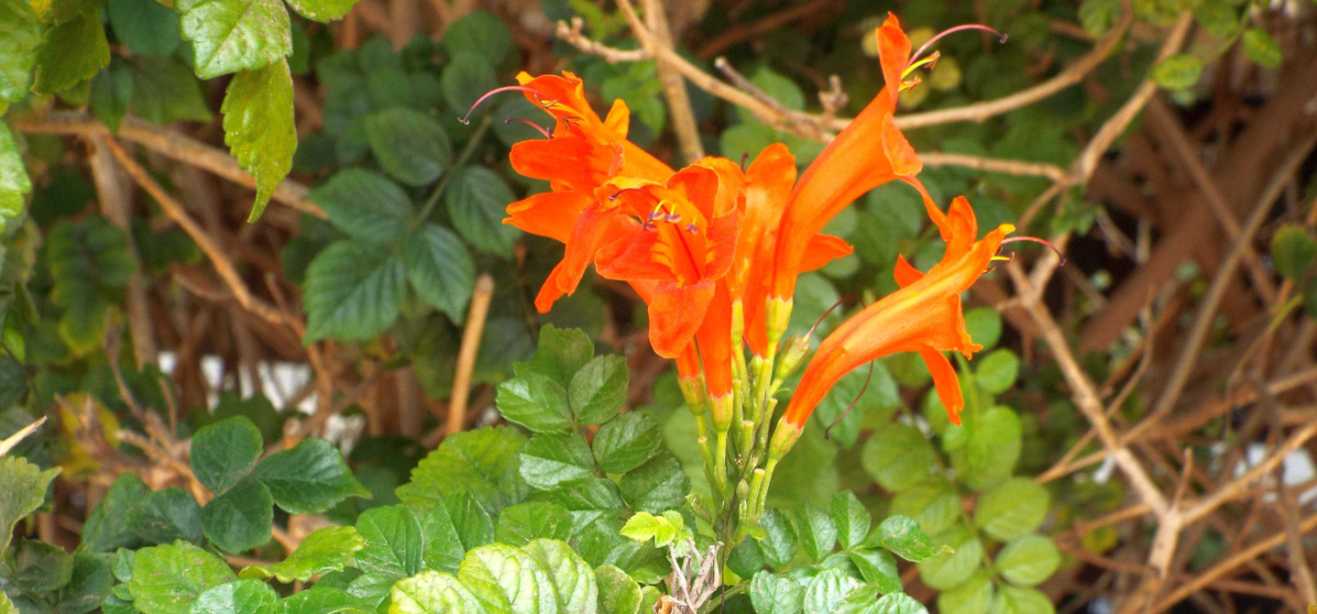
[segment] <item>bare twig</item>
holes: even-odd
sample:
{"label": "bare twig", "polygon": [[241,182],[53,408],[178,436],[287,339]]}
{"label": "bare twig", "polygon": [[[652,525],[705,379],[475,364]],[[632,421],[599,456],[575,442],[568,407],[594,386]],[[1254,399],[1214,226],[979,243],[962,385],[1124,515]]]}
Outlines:
{"label": "bare twig", "polygon": [[47,416],[42,416],[26,426],[20,429],[3,440],[0,440],[0,457],[4,456],[10,451],[44,424],[47,420]]}
{"label": "bare twig", "polygon": [[659,54],[654,51],[659,48],[672,50],[673,44],[667,21],[664,4],[658,0],[644,0],[645,20],[643,25],[630,0],[618,0],[618,5],[630,24],[634,35],[655,59],[659,77],[673,123],[673,129],[677,137],[683,156],[687,162],[693,162],[705,156],[685,84],[680,73],[671,58],[675,53]]}
{"label": "bare twig", "polygon": [[462,431],[465,426],[467,404],[470,393],[471,379],[494,288],[492,276],[483,274],[477,279],[469,308],[458,355],[457,364],[444,432],[449,435]]}

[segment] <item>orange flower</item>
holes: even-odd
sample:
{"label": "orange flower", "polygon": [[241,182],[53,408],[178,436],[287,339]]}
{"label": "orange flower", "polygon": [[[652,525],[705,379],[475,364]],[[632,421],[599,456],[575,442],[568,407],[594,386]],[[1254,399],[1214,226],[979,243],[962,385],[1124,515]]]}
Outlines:
{"label": "orange flower", "polygon": [[824,340],[805,370],[783,418],[798,434],[817,405],[838,380],[853,369],[870,361],[901,352],[919,352],[932,375],[935,387],[952,423],[958,424],[963,401],[955,370],[942,352],[958,351],[968,357],[981,348],[972,341],[965,327],[960,297],[986,270],[1012,226],[1005,223],[977,242],[977,223],[972,209],[965,197],[956,197],[946,215],[930,204],[930,214],[947,246],[943,259],[924,274],[899,257],[895,269],[895,277],[900,289],[869,306],[842,324]]}
{"label": "orange flower", "polygon": [[523,72],[517,76],[519,85],[500,88],[489,94],[510,89],[521,91],[533,103],[555,119],[555,126],[546,139],[533,139],[514,144],[509,155],[513,169],[525,176],[549,181],[552,190],[509,204],[504,222],[531,234],[548,237],[566,244],[564,258],[553,269],[535,301],[537,309],[544,314],[558,298],[574,291],[597,250],[608,235],[608,216],[597,206],[596,189],[618,174],[661,181],[672,174],[672,169],[626,139],[630,111],[622,100],[615,101],[606,117],[601,120],[586,101],[582,81],[574,74],[531,76]]}
{"label": "orange flower", "polygon": [[833,254],[815,252],[815,237],[834,216],[856,199],[873,188],[896,179],[904,180],[922,190],[922,186],[914,176],[923,168],[914,150],[892,121],[904,74],[911,57],[911,44],[894,15],[890,14],[876,32],[881,67],[885,81],[884,87],[856,118],[829,144],[804,173],[792,192],[778,231],[772,284],[769,295],[780,300],[789,300],[793,294],[797,277],[810,262],[825,261]]}

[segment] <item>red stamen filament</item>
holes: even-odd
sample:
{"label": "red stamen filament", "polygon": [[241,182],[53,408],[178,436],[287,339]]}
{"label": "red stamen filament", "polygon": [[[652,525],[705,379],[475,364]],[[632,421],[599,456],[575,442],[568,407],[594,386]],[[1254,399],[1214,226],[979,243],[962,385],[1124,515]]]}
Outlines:
{"label": "red stamen filament", "polygon": [[532,95],[538,100],[540,99],[539,92],[531,88],[519,85],[509,85],[495,88],[486,92],[474,101],[463,116],[458,119],[463,125],[470,125],[470,115],[488,99],[498,94],[512,91],[516,91]]}
{"label": "red stamen filament", "polygon": [[939,41],[945,37],[951,34],[963,31],[974,30],[982,31],[991,33],[999,37],[999,43],[1005,43],[1007,39],[1007,35],[983,24],[971,23],[973,24],[964,24],[952,27],[937,34],[928,40],[911,55],[908,65],[915,62],[929,49]]}
{"label": "red stamen filament", "polygon": [[1044,245],[1056,254],[1060,261],[1059,266],[1064,266],[1066,259],[1064,254],[1056,245],[1049,241],[1038,237],[1028,236],[1016,236],[1004,239],[1000,245],[1004,246],[1011,243],[1020,242],[1029,242]]}
{"label": "red stamen filament", "polygon": [[504,120],[505,124],[520,123],[538,132],[546,139],[550,139],[551,135],[548,130],[528,118],[522,117],[511,117]]}

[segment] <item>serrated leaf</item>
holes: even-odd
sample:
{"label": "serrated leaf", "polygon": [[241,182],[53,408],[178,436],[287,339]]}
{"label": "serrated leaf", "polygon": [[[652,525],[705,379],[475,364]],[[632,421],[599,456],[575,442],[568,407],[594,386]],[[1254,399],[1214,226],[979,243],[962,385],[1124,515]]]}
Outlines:
{"label": "serrated leaf", "polygon": [[339,451],[327,441],[315,438],[306,438],[293,448],[271,455],[260,462],[252,474],[268,487],[279,507],[290,513],[320,513],[348,497],[369,497],[370,493],[352,474]]}
{"label": "serrated leaf", "polygon": [[619,531],[621,535],[636,542],[644,543],[652,539],[656,546],[663,547],[680,540],[685,535],[686,531],[683,518],[678,514],[668,513],[657,515],[646,512],[638,512],[630,517]]}
{"label": "serrated leaf", "polygon": [[21,594],[46,593],[56,591],[68,583],[72,577],[73,569],[73,557],[57,546],[34,540],[22,539],[17,544],[6,571],[6,583]]}
{"label": "serrated leaf", "polygon": [[850,490],[833,495],[830,510],[832,520],[837,529],[840,543],[843,548],[848,549],[858,546],[864,541],[870,531],[872,520],[868,511]]}
{"label": "serrated leaf", "polygon": [[464,239],[480,252],[506,257],[511,255],[512,249],[520,233],[514,228],[502,223],[505,207],[516,198],[511,189],[493,170],[479,166],[469,166],[454,170],[449,184],[443,198],[454,227]]}
{"label": "serrated leaf", "polygon": [[428,185],[438,179],[450,166],[452,154],[449,138],[439,123],[428,115],[403,107],[394,107],[374,113],[364,119],[365,133],[373,155],[387,173],[403,183],[414,186]]}
{"label": "serrated leaf", "polygon": [[806,585],[803,602],[803,611],[808,612],[830,612],[836,610],[848,593],[860,586],[859,582],[839,569],[828,569],[813,577]]}
{"label": "serrated leaf", "polygon": [[566,540],[572,535],[572,519],[567,509],[552,503],[535,501],[518,504],[506,508],[500,513],[495,531],[495,541],[520,547],[539,538]]}
{"label": "serrated leaf", "polygon": [[16,523],[39,508],[44,501],[48,485],[60,471],[58,468],[43,470],[20,457],[0,457],[0,532],[0,557],[6,552]]}
{"label": "serrated leaf", "polygon": [[422,569],[423,553],[421,526],[414,514],[406,507],[394,505],[368,509],[359,516],[356,523],[356,530],[365,541],[365,547],[356,553],[356,566],[365,573],[394,578],[404,578],[414,575]]}
{"label": "serrated leaf", "polygon": [[1276,268],[1281,275],[1292,280],[1300,280],[1310,266],[1317,257],[1317,241],[1301,226],[1294,224],[1285,224],[1272,237],[1270,248],[1270,252]]}
{"label": "serrated leaf", "polygon": [[27,194],[31,192],[32,186],[15,140],[6,123],[0,121],[0,231],[6,230],[10,222],[18,218],[26,208],[25,203]]}
{"label": "serrated leaf", "polygon": [[1284,59],[1282,49],[1267,31],[1257,28],[1250,28],[1242,35],[1242,42],[1246,55],[1254,62],[1266,68],[1278,68]]}
{"label": "serrated leaf", "polygon": [[197,478],[214,493],[222,493],[237,483],[251,471],[263,450],[261,433],[250,419],[243,417],[232,417],[203,427],[193,435],[190,448],[190,465]]}
{"label": "serrated leaf", "polygon": [[281,58],[263,67],[240,71],[229,83],[221,109],[226,144],[242,169],[253,175],[256,181],[256,194],[247,222],[253,222],[259,218],[278,185],[290,171],[297,145],[297,134],[294,122],[293,83],[287,62]]}
{"label": "serrated leaf", "polygon": [[473,10],[447,26],[441,43],[451,56],[463,52],[476,52],[489,59],[491,64],[498,65],[514,48],[511,35],[503,21],[496,16],[484,10]]}
{"label": "serrated leaf", "polygon": [[598,588],[598,600],[597,611],[601,614],[648,614],[640,612],[642,596],[639,584],[622,570],[612,565],[602,565],[593,570]]}
{"label": "serrated leaf", "polygon": [[929,534],[935,534],[950,527],[958,519],[961,512],[960,499],[952,487],[945,479],[935,478],[898,494],[892,500],[890,511],[894,514],[909,516],[916,520],[923,531]]}
{"label": "serrated leaf", "polygon": [[198,77],[208,79],[235,72],[262,68],[292,54],[292,42],[290,20],[283,3],[278,0],[180,0],[174,5],[180,16],[181,32],[183,39],[191,42],[194,50],[195,70]]}
{"label": "serrated leaf", "polygon": [[628,388],[629,375],[626,362],[621,356],[611,355],[595,357],[574,374],[568,391],[570,406],[578,424],[602,424],[613,418],[624,405]]}
{"label": "serrated leaf", "polygon": [[860,549],[849,552],[848,558],[860,573],[862,578],[868,583],[877,587],[879,591],[884,593],[899,592],[902,586],[899,572],[894,558],[884,550],[870,549]]}
{"label": "serrated leaf", "polygon": [[132,81],[129,108],[135,115],[153,123],[162,124],[178,121],[210,122],[212,114],[203,95],[199,82],[186,65],[172,57],[141,56],[130,59],[128,65]]}
{"label": "serrated leaf", "polygon": [[536,433],[560,433],[569,431],[573,426],[566,390],[553,379],[535,372],[529,372],[504,382],[497,387],[496,405],[503,418]]}
{"label": "serrated leaf", "polygon": [[976,363],[975,374],[975,380],[983,389],[991,394],[1000,394],[1010,389],[1014,384],[1019,371],[1019,358],[1011,350],[1003,348],[992,351]]}
{"label": "serrated leaf", "polygon": [[1040,535],[1026,535],[1008,543],[998,554],[995,561],[997,570],[1009,581],[1019,586],[1029,587],[1043,582],[1055,572],[1061,561],[1061,554],[1052,540]]}
{"label": "serrated leaf", "polygon": [[131,521],[136,514],[135,510],[142,504],[150,491],[138,476],[126,472],[114,481],[104,496],[92,511],[83,527],[81,538],[81,547],[90,552],[108,552],[120,547],[132,545],[135,539]]}
{"label": "serrated leaf", "polygon": [[643,464],[659,452],[663,444],[658,421],[647,411],[635,411],[621,415],[605,424],[596,434],[592,448],[596,460],[601,468],[608,473],[625,473]]}
{"label": "serrated leaf", "polygon": [[278,597],[272,588],[260,581],[249,579],[242,579],[211,588],[202,593],[192,605],[189,614],[264,614],[274,611],[278,606]]}
{"label": "serrated leaf", "polygon": [[240,553],[263,545],[271,539],[274,501],[267,486],[254,479],[247,479],[210,501],[201,511],[202,524],[206,537],[219,548],[231,553]]}
{"label": "serrated leaf", "polygon": [[899,515],[892,515],[885,519],[878,528],[877,538],[879,545],[909,561],[918,563],[925,560],[934,555],[936,550],[931,539],[922,531],[914,520],[908,517]]}
{"label": "serrated leaf", "polygon": [[172,544],[139,549],[133,558],[132,577],[127,583],[134,605],[142,611],[163,614],[186,614],[200,595],[210,588],[224,584],[236,579],[235,574],[222,559],[185,541]]}
{"label": "serrated leaf", "polygon": [[546,324],[540,330],[535,353],[528,364],[534,370],[552,377],[565,387],[569,387],[576,373],[593,359],[594,345],[589,336],[584,331],[574,328],[560,328],[552,324]]}
{"label": "serrated leaf", "polygon": [[1018,415],[1009,408],[998,406],[983,412],[971,426],[965,446],[953,458],[953,463],[965,482],[977,489],[994,485],[1011,475],[1019,458],[1022,447],[1022,427]]}
{"label": "serrated leaf", "polygon": [[396,582],[390,591],[391,601],[391,612],[398,614],[433,614],[437,613],[474,614],[484,611],[476,596],[451,574],[432,571],[424,571],[412,577]]}
{"label": "serrated leaf", "polygon": [[353,526],[327,526],[319,529],[306,536],[286,559],[276,564],[256,566],[265,576],[272,576],[284,583],[299,581],[305,582],[316,576],[342,570],[352,563],[355,553],[366,547],[366,539]]}
{"label": "serrated leaf", "polygon": [[112,556],[85,552],[74,552],[72,576],[69,582],[60,589],[53,609],[62,614],[83,614],[97,610],[109,595],[114,582],[110,563]]}
{"label": "serrated leaf", "polygon": [[578,480],[560,483],[558,488],[545,493],[542,498],[556,503],[574,512],[599,511],[619,511],[625,506],[615,484],[606,478],[588,477]]}
{"label": "serrated leaf", "polygon": [[814,561],[820,561],[833,551],[837,539],[838,531],[830,516],[825,512],[812,506],[806,505],[799,510],[797,516],[797,535],[804,550]]}
{"label": "serrated leaf", "polygon": [[392,244],[407,232],[412,217],[412,206],[407,195],[399,186],[380,174],[357,168],[350,168],[337,173],[309,194],[309,198],[321,206],[327,214],[331,223],[341,231],[357,239],[379,245]]}
{"label": "serrated leaf", "polygon": [[468,552],[459,569],[458,578],[468,588],[487,611],[504,611],[531,614],[554,614],[559,612],[550,576],[535,560],[520,550],[503,544],[491,544]]}
{"label": "serrated leaf", "polygon": [[21,0],[6,0],[0,3],[0,39],[7,42],[0,50],[0,107],[7,102],[15,102],[27,96],[32,82],[32,72],[36,63],[42,40],[42,27],[29,2]]}
{"label": "serrated leaf", "polygon": [[287,0],[289,5],[302,16],[315,21],[326,23],[344,17],[356,3],[357,0]]}
{"label": "serrated leaf", "polygon": [[282,601],[283,614],[370,614],[375,611],[368,607],[360,600],[339,588],[317,584],[309,589],[301,591],[290,596]]}
{"label": "serrated leaf", "polygon": [[889,424],[873,435],[863,446],[861,460],[863,468],[885,489],[898,492],[912,487],[926,479],[937,462],[935,452],[923,434],[916,428],[903,424]]}
{"label": "serrated leaf", "polygon": [[55,27],[46,34],[44,45],[38,50],[37,57],[34,90],[43,93],[56,93],[65,91],[92,77],[110,63],[110,52],[107,39],[97,11],[80,14],[76,17]]}
{"label": "serrated leaf", "polygon": [[112,60],[110,67],[96,75],[92,80],[89,104],[94,115],[113,132],[117,132],[120,123],[132,101],[134,82],[132,71],[123,62]]}
{"label": "serrated leaf", "polygon": [[1156,65],[1152,71],[1152,76],[1155,82],[1162,87],[1169,90],[1184,90],[1196,84],[1203,70],[1202,61],[1196,56],[1184,53],[1180,53],[1169,57]]}
{"label": "serrated leaf", "polygon": [[970,578],[983,563],[983,544],[974,533],[961,524],[936,536],[936,543],[943,548],[939,553],[919,563],[918,567],[921,580],[928,586],[937,590],[949,590]]}
{"label": "serrated leaf", "polygon": [[649,462],[625,474],[619,482],[619,489],[625,501],[634,510],[656,513],[666,510],[680,508],[689,490],[689,482],[680,462],[670,454],[661,454]]}
{"label": "serrated leaf", "polygon": [[776,509],[767,509],[760,519],[760,524],[764,531],[764,536],[759,541],[760,547],[769,564],[775,567],[783,567],[795,557],[796,539],[795,533],[785,515]]}
{"label": "serrated leaf", "polygon": [[388,252],[349,241],[339,241],[324,249],[308,266],[304,298],[308,319],[305,341],[309,343],[323,338],[362,341],[374,338],[391,326],[398,316],[405,287],[405,269],[401,260]]}
{"label": "serrated leaf", "polygon": [[176,487],[172,487],[145,494],[139,503],[130,510],[127,523],[133,534],[140,540],[149,544],[159,544],[181,539],[200,544],[203,534],[202,511],[192,495]]}
{"label": "serrated leaf", "polygon": [[593,570],[565,541],[554,539],[537,539],[522,547],[522,551],[529,555],[547,574],[551,580],[557,604],[558,612],[571,613],[593,614],[597,611],[598,595],[598,588]]}
{"label": "serrated leaf", "polygon": [[[484,512],[478,506],[468,507],[462,502],[450,501],[455,498],[471,499],[465,494],[445,498],[438,503],[422,510],[412,510],[420,525],[424,545],[423,558],[425,568],[455,572],[467,549],[467,541],[463,537],[463,533],[472,533],[470,525],[475,524],[487,525],[491,523],[486,513],[483,518],[471,518]],[[456,519],[449,511],[449,506],[457,509]],[[480,541],[477,545],[483,545],[484,541]]]}
{"label": "serrated leaf", "polygon": [[136,54],[164,56],[171,55],[180,43],[179,20],[177,15],[167,7],[154,0],[108,0],[106,9],[108,20],[116,38]]}
{"label": "serrated leaf", "polygon": [[1052,614],[1056,610],[1046,595],[1036,589],[1028,588],[1021,588],[1007,585],[1000,587],[993,602],[990,612],[992,614]]}
{"label": "serrated leaf", "polygon": [[1003,541],[1008,541],[1033,531],[1040,525],[1045,517],[1050,504],[1050,495],[1044,487],[1027,478],[1017,477],[1004,482],[981,497],[976,507],[974,518],[975,524],[993,537]]}
{"label": "serrated leaf", "polygon": [[405,503],[419,507],[428,507],[438,503],[442,495],[469,493],[487,509],[496,512],[507,505],[520,501],[525,495],[526,486],[517,474],[518,460],[517,456],[526,442],[526,437],[510,426],[467,431],[447,437],[438,448],[425,457],[412,471],[410,482],[396,489],[397,495]]}
{"label": "serrated leaf", "polygon": [[466,307],[473,290],[475,274],[475,266],[465,247],[457,236],[447,229],[434,224],[427,224],[421,228],[408,235],[403,246],[403,258],[409,282],[420,298],[446,315],[454,324],[463,322]]}
{"label": "serrated leaf", "polygon": [[937,602],[939,612],[950,614],[986,613],[993,603],[994,592],[990,574],[985,571],[981,571],[968,580],[953,588],[940,593]]}
{"label": "serrated leaf", "polygon": [[494,68],[482,53],[476,48],[453,51],[448,63],[444,68],[440,76],[440,85],[444,100],[453,111],[464,112],[482,93],[490,90],[498,85],[497,78]]}
{"label": "serrated leaf", "polygon": [[521,451],[518,469],[520,475],[530,486],[539,490],[550,490],[562,483],[592,476],[594,468],[594,460],[588,444],[578,433],[568,434],[535,434]]}
{"label": "serrated leaf", "polygon": [[751,578],[749,593],[755,611],[759,614],[797,614],[801,612],[804,596],[804,585],[791,576],[780,575],[765,571],[760,571]]}

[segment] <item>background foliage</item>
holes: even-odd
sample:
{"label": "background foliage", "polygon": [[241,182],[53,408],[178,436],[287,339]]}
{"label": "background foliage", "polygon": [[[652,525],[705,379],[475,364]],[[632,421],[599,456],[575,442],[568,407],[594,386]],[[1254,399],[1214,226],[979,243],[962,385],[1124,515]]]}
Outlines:
{"label": "background foliage", "polygon": [[[762,536],[728,553],[728,590],[706,607],[738,612],[970,612],[1041,612],[1113,605],[1125,611],[1295,609],[1317,602],[1313,581],[1312,367],[1317,295],[1313,149],[1317,4],[1222,0],[898,2],[723,0],[664,3],[670,38],[630,22],[615,4],[589,1],[361,0],[0,0],[0,301],[0,591],[0,612],[431,612],[649,612],[672,587],[674,568],[695,579],[708,544],[687,495],[706,488],[691,420],[667,365],[648,351],[643,310],[627,289],[595,279],[544,317],[530,303],[560,249],[500,223],[507,202],[544,188],[510,171],[506,148],[537,133],[517,120],[541,118],[521,96],[504,96],[459,122],[478,95],[527,71],[573,70],[584,77],[597,108],[618,97],[632,108],[631,138],[674,164],[693,148],[737,160],[781,140],[807,165],[843,118],[853,116],[882,84],[868,32],[892,9],[918,43],[953,25],[980,21],[1009,34],[1008,42],[966,33],[939,41],[940,61],[901,100],[903,125],[927,164],[921,177],[941,203],[968,194],[984,229],[1008,221],[1064,247],[1067,263],[1028,249],[987,277],[969,296],[968,327],[984,353],[958,365],[967,402],[963,426],[949,426],[920,361],[900,355],[848,376],[824,403],[775,480]],[[792,329],[800,334],[833,303],[851,311],[891,291],[897,253],[924,269],[941,255],[913,191],[895,184],[871,192],[829,225],[856,253],[800,280]],[[686,58],[691,132],[662,77],[676,63],[651,59],[659,47]]]}

